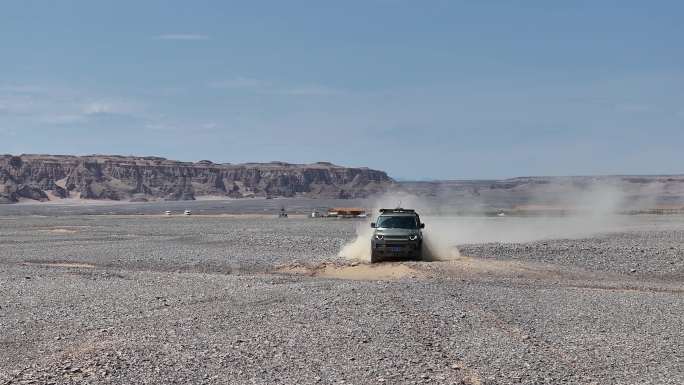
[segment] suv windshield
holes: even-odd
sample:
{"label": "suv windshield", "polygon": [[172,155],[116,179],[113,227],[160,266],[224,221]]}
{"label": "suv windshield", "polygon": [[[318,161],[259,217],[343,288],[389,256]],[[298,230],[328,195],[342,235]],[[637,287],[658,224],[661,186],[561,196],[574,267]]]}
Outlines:
{"label": "suv windshield", "polygon": [[411,216],[379,216],[377,223],[377,227],[382,228],[392,228],[413,229],[417,229],[417,222],[415,217]]}

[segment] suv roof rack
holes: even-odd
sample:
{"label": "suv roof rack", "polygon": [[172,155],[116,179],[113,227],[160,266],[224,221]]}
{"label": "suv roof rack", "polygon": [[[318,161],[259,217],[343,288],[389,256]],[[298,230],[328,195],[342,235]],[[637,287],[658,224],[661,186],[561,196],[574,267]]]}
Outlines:
{"label": "suv roof rack", "polygon": [[413,209],[406,209],[402,208],[388,209],[382,208],[379,210],[381,214],[388,213],[415,213],[415,210]]}

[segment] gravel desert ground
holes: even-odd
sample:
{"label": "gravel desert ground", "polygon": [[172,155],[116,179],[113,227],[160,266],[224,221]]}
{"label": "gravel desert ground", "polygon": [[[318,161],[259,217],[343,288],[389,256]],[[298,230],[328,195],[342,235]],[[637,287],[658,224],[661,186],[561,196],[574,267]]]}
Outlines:
{"label": "gravel desert ground", "polygon": [[[355,238],[359,220],[292,218],[278,219],[270,215],[214,216],[102,215],[62,214],[50,210],[48,216],[6,214],[0,217],[0,384],[419,384],[684,384],[684,218],[679,216],[629,216],[616,228],[571,237],[499,243],[484,236],[480,241],[458,244],[462,256],[448,261],[385,263],[373,266],[337,257],[343,245]],[[490,219],[524,227],[529,218]]]}

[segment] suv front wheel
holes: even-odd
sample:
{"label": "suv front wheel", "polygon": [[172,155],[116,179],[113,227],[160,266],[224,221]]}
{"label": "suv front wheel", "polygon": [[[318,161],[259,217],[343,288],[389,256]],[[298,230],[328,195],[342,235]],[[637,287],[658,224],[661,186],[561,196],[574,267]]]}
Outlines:
{"label": "suv front wheel", "polygon": [[373,250],[371,251],[370,262],[371,264],[380,262],[381,260],[380,256]]}

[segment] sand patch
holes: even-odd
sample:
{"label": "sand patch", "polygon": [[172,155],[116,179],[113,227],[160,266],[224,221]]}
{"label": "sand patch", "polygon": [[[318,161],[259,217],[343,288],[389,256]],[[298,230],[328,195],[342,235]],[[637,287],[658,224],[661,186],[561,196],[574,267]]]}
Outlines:
{"label": "sand patch", "polygon": [[198,195],[200,196],[195,196],[195,200],[198,201],[224,201],[228,202],[229,201],[234,201],[238,199],[239,198],[234,198],[228,197],[224,195]]}
{"label": "sand patch", "polygon": [[355,262],[350,264],[338,263],[324,263],[317,265],[294,264],[278,268],[276,272],[280,273],[318,277],[353,280],[379,280],[424,279],[432,277],[467,278],[497,277],[504,278],[555,279],[572,276],[572,273],[565,273],[556,266],[523,262],[458,256],[446,261],[398,262],[388,262],[372,264]]}
{"label": "sand patch", "polygon": [[56,185],[64,189],[66,189],[66,183],[68,178],[65,178],[55,181],[55,185]]}
{"label": "sand patch", "polygon": [[56,229],[51,229],[39,230],[40,232],[44,232],[56,234],[73,234],[78,232],[78,231],[73,229],[59,228],[54,228]]}
{"label": "sand patch", "polygon": [[49,267],[72,268],[84,268],[91,269],[96,267],[95,265],[86,263],[74,262],[63,261],[59,262],[23,262],[24,265],[34,266]]}
{"label": "sand patch", "polygon": [[557,266],[526,262],[507,260],[502,260],[483,258],[479,258],[464,256],[460,256],[449,261],[439,262],[434,262],[429,264],[429,268],[444,275],[454,277],[504,277],[545,279],[552,278],[560,278],[566,275],[571,275],[565,273]]}
{"label": "sand patch", "polygon": [[282,267],[277,270],[279,273],[338,279],[352,280],[371,281],[375,280],[388,281],[399,280],[405,278],[412,278],[417,279],[426,277],[425,273],[406,264],[402,263],[358,264],[345,265],[324,263],[316,266],[292,265]]}
{"label": "sand patch", "polygon": [[481,385],[482,381],[481,377],[477,371],[467,366],[464,362],[460,360],[451,365],[452,369],[460,371],[465,375],[461,382],[462,384],[467,385]]}
{"label": "sand patch", "polygon": [[48,201],[55,201],[63,199],[63,198],[55,194],[54,191],[50,190],[46,190],[45,192],[48,197]]}

